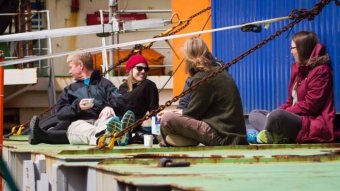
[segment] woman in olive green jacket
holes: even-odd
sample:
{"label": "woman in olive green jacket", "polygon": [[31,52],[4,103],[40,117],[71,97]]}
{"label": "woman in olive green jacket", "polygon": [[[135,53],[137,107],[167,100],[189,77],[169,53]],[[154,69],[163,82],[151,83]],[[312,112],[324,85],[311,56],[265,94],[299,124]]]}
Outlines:
{"label": "woman in olive green jacket", "polygon": [[[181,109],[169,110],[159,113],[158,117],[161,125],[161,146],[195,146],[201,143],[208,146],[225,145],[247,144],[246,137],[246,131],[241,100],[236,84],[230,75],[226,72],[223,72],[202,84],[191,93],[189,103],[187,108]],[[217,69],[215,62],[212,55],[204,41],[196,36],[187,40],[184,45],[184,55],[186,63],[186,70],[192,80],[190,87]]]}

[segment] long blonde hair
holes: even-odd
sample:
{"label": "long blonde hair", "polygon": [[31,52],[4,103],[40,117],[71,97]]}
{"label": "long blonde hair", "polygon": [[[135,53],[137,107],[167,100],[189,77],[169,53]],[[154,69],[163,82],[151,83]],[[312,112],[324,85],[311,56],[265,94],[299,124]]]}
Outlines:
{"label": "long blonde hair", "polygon": [[133,77],[133,70],[130,70],[127,77],[126,81],[128,88],[128,92],[131,92],[133,89],[133,84],[136,82]]}
{"label": "long blonde hair", "polygon": [[186,63],[186,70],[191,76],[200,71],[204,71],[205,72],[211,70],[211,69],[213,65],[213,57],[206,44],[203,40],[198,37],[192,37],[185,42],[183,48],[183,52]]}

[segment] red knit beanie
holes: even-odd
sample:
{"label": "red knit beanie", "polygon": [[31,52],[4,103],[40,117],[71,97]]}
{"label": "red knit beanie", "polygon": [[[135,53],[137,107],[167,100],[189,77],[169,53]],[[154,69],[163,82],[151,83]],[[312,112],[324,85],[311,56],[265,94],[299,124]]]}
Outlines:
{"label": "red knit beanie", "polygon": [[126,64],[126,73],[127,73],[138,64],[142,63],[147,65],[148,67],[147,60],[141,55],[138,54],[131,56],[128,60]]}

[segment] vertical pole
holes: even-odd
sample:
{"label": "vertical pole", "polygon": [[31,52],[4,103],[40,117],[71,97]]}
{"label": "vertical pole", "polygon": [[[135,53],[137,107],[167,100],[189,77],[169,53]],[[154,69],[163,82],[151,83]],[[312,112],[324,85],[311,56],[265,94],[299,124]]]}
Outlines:
{"label": "vertical pole", "polygon": [[[25,12],[23,8],[23,4],[24,4],[23,0],[19,0],[19,6],[18,11],[19,11],[17,16],[18,20],[18,31],[15,32],[17,33],[21,33],[26,31],[24,31],[25,27]],[[19,41],[17,44],[16,48],[17,50],[17,57],[19,58],[23,58],[25,54],[24,51],[26,46],[24,45],[23,41]],[[23,64],[19,64],[21,65],[17,65],[17,67],[22,69],[23,68]]]}
{"label": "vertical pole", "polygon": [[[4,93],[4,71],[3,66],[0,65],[0,158],[2,157],[3,133],[3,107],[4,101],[3,103]],[[4,61],[3,54],[2,50],[0,50],[0,62],[3,61]],[[2,178],[0,178],[0,191],[2,191],[3,185]]]}
{"label": "vertical pole", "polygon": [[[113,0],[109,0],[109,21],[112,21],[113,14],[117,14],[114,12],[113,11],[113,7],[114,7],[116,3],[117,2]],[[114,49],[110,49],[109,52],[109,67],[113,67],[114,65]],[[112,33],[109,39],[109,45],[115,44],[114,43],[114,34],[116,33]],[[113,29],[113,24],[111,29],[112,31]],[[113,74],[114,74],[114,70],[113,72],[110,73]]]}
{"label": "vertical pole", "polygon": [[[31,4],[29,0],[27,3],[26,1],[27,15],[25,12],[25,17],[27,28],[25,27],[28,32],[31,32],[32,30],[32,19],[31,19],[32,17]],[[29,40],[28,42],[27,40],[27,50],[26,55],[30,56],[33,55],[33,40]],[[28,63],[27,66],[27,67],[32,68],[33,66],[33,61],[32,63]]]}
{"label": "vertical pole", "polygon": [[[101,37],[102,43],[102,48],[103,46],[102,53],[102,62],[103,60],[102,70],[103,72],[107,71],[108,67],[107,52],[107,50],[103,48],[106,46],[106,41],[105,37]],[[105,25],[104,19],[103,10],[99,10],[100,12],[101,25],[103,26],[103,33],[104,31],[104,23]],[[109,74],[107,73],[104,77],[108,79],[109,79]]]}
{"label": "vertical pole", "polygon": [[[55,76],[54,67],[53,58],[52,58],[48,60],[48,64],[50,69],[49,72],[49,86],[48,90],[49,98],[49,105],[50,107],[56,104],[56,98],[55,81]],[[53,53],[52,48],[52,41],[50,36],[48,39],[48,53],[51,55]],[[49,30],[51,29],[50,22],[50,14],[49,10],[46,11],[47,21],[47,29]],[[53,109],[52,112],[54,111]]]}

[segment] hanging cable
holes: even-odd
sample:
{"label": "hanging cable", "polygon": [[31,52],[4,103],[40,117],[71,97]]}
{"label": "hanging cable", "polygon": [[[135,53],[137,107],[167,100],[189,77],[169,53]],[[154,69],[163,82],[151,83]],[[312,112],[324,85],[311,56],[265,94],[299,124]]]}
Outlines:
{"label": "hanging cable", "polygon": [[[161,105],[156,109],[150,112],[138,120],[133,124],[121,131],[121,132],[108,135],[105,137],[112,137],[113,142],[126,133],[130,132],[141,124],[146,120],[150,119],[150,118],[166,108],[172,105],[172,103],[176,102],[182,97],[190,93],[203,83],[209,80],[214,77],[218,74],[225,71],[227,69],[232,65],[238,62],[247,56],[259,49],[270,41],[274,40],[283,33],[287,31],[302,21],[302,20],[307,19],[310,21],[322,11],[325,5],[329,4],[330,0],[321,0],[320,2],[316,3],[312,9],[308,11],[307,9],[294,10],[290,13],[289,17],[293,21],[291,22],[257,44],[229,62],[223,65],[218,69],[212,72],[207,76],[193,84],[192,86],[178,95],[173,97],[171,100],[166,101],[164,105]],[[105,147],[105,144],[100,144],[94,149],[101,149]],[[110,149],[114,146],[111,140]]]}
{"label": "hanging cable", "polygon": [[[160,89],[158,92],[160,93],[166,86],[170,81],[172,78],[176,73],[182,64],[184,60],[183,57],[180,62],[173,72],[172,73],[168,79],[165,83]],[[208,23],[211,17],[211,14],[210,14],[202,28],[201,31],[204,30],[204,29]],[[200,36],[200,35],[201,34],[197,35]]]}
{"label": "hanging cable", "polygon": [[202,34],[216,32],[233,29],[240,28],[243,26],[250,24],[264,24],[281,21],[283,20],[290,19],[290,17],[286,16],[288,17],[281,17],[270,19],[252,22],[244,24],[231,26],[212,29],[187,33],[173,35],[169,35],[155,38],[141,40],[129,42],[122,43],[113,45],[109,45],[102,47],[98,47],[79,50],[65,52],[47,55],[39,56],[25,57],[27,58],[6,61],[0,62],[0,65],[5,66],[13,65],[18,64],[41,60],[43,60],[53,58],[64,56],[66,56],[70,54],[75,54],[83,52],[98,52],[102,50],[103,49],[107,49],[105,50],[121,47],[131,46],[134,45],[147,43],[151,43],[179,38],[187,37]]}
{"label": "hanging cable", "polygon": [[[153,38],[157,38],[162,37],[173,35],[179,32],[188,26],[189,22],[194,18],[205,12],[211,8],[209,7],[208,7],[196,13],[190,17],[185,21],[185,25],[183,22],[180,22],[171,28],[164,32],[159,35],[154,36]],[[146,45],[139,44],[135,44],[133,48],[125,58],[119,60],[117,64],[109,67],[106,71],[103,72],[103,76],[104,76],[109,72],[120,65],[128,60],[132,55],[137,54],[141,54],[141,50],[149,49],[154,43],[155,42],[151,42]],[[11,132],[3,137],[8,138],[12,135],[20,135],[26,132],[30,129],[24,129],[29,125],[30,121],[25,122],[27,123],[22,124],[12,127]],[[39,116],[40,117],[44,116],[47,113],[53,109],[56,105],[54,105],[42,112]],[[103,34],[104,32],[104,27],[103,29]]]}

